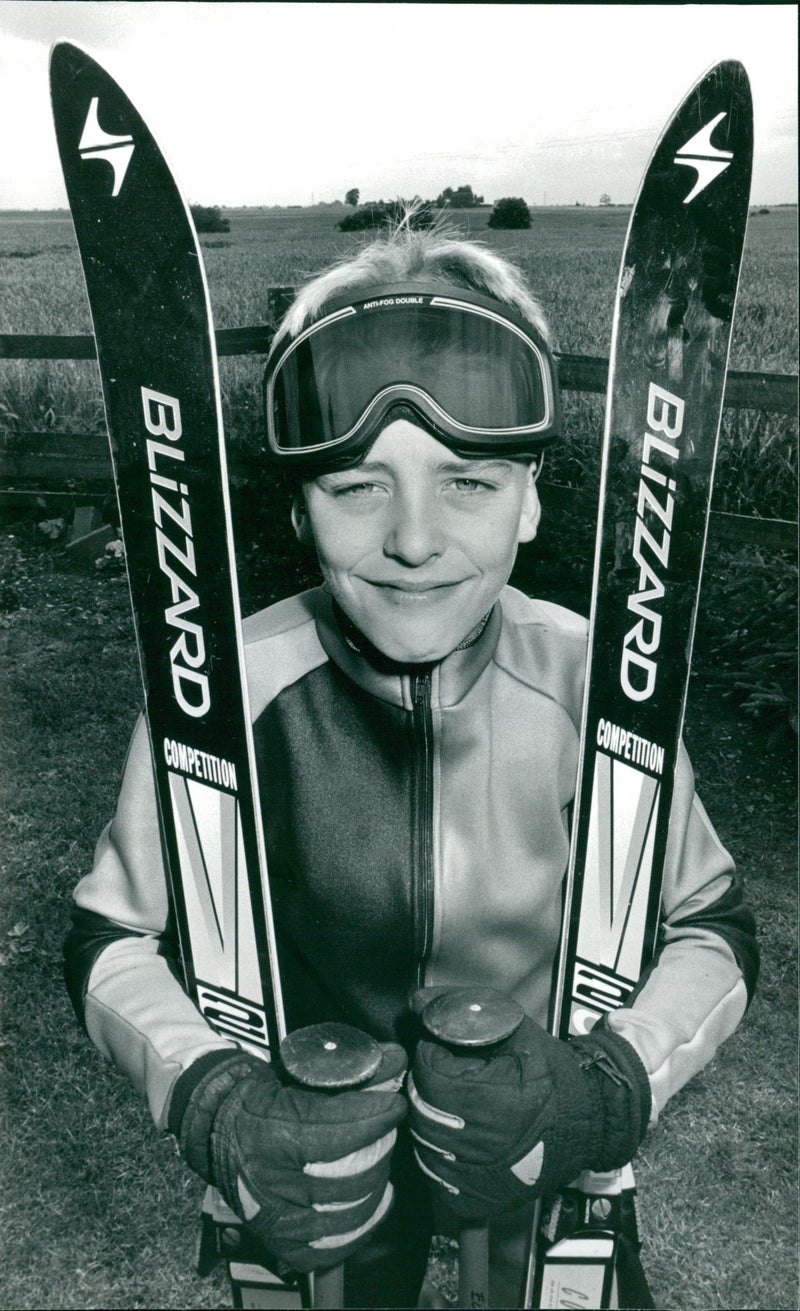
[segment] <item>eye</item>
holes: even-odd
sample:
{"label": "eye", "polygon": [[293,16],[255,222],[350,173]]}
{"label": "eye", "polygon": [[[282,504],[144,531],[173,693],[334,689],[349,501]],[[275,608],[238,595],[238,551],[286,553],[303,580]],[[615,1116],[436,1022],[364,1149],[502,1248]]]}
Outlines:
{"label": "eye", "polygon": [[331,489],[332,495],[338,499],[349,498],[366,497],[380,493],[382,489],[379,484],[368,482],[360,482],[340,485]]}
{"label": "eye", "polygon": [[467,477],[459,477],[453,479],[450,485],[458,492],[469,495],[487,491],[495,490],[495,485],[485,480]]}

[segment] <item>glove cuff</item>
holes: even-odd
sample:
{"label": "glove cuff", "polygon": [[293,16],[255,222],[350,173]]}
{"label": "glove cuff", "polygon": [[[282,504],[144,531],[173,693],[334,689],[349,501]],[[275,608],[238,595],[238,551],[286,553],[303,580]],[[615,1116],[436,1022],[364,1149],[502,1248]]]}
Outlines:
{"label": "glove cuff", "polygon": [[588,1163],[588,1168],[601,1172],[620,1168],[632,1159],[647,1130],[652,1106],[652,1096],[649,1078],[641,1058],[628,1041],[601,1025],[584,1037],[569,1040],[584,1073],[593,1086],[602,1113],[603,1133],[599,1135],[596,1158]]}
{"label": "glove cuff", "polygon": [[205,1053],[184,1069],[175,1082],[172,1089],[169,1104],[166,1128],[168,1132],[179,1138],[183,1116],[193,1091],[210,1070],[239,1056],[240,1052],[226,1046]]}
{"label": "glove cuff", "polygon": [[182,1154],[188,1165],[208,1183],[216,1184],[211,1145],[211,1135],[218,1110],[235,1086],[259,1068],[270,1069],[266,1063],[251,1055],[228,1048],[208,1053],[194,1062],[177,1080],[171,1101],[168,1127],[178,1138]]}

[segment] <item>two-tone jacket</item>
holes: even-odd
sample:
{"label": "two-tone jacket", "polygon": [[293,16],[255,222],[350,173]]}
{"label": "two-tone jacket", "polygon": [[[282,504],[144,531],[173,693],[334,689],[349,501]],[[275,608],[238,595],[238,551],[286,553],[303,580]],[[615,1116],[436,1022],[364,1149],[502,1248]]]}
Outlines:
{"label": "two-tone jacket", "polygon": [[[363,647],[321,587],[271,607],[245,622],[248,680],[282,979],[289,1028],[323,1019],[343,1019],[382,1039],[405,1037],[410,996],[420,984],[482,984],[512,993],[538,1022],[547,1020],[559,934],[577,764],[586,643],[586,623],[571,612],[506,587],[478,637],[433,666],[397,668]],[[157,1125],[165,1126],[174,1082],[192,1061],[217,1047],[234,1046],[211,1029],[182,988],[162,858],[147,734],[141,722],[134,733],[115,817],[100,837],[92,872],[78,884],[66,962],[71,995],[93,1041],[145,1094]],[[753,926],[731,864],[695,794],[692,770],[683,751],[677,772],[663,891],[663,921],[655,960],[626,1004],[611,1014],[609,1024],[636,1047],[651,1079],[654,1113],[705,1063],[741,1020],[758,971]]]}

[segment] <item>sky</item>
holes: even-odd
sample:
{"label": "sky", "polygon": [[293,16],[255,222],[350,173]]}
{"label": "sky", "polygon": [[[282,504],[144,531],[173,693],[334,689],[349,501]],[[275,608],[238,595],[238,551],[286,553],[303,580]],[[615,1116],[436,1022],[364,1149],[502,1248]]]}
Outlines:
{"label": "sky", "polygon": [[190,202],[225,206],[303,204],[340,200],[355,186],[364,200],[437,195],[447,186],[469,185],[489,203],[503,196],[522,196],[528,204],[596,204],[603,192],[615,203],[630,203],[656,138],[672,111],[709,64],[736,57],[746,66],[753,87],[756,135],[752,201],[766,205],[797,200],[797,7],[793,4],[618,5],[377,3],[246,3],[127,0],[0,0],[0,209],[64,207],[66,202],[49,111],[48,48],[57,39],[75,40],[101,61],[137,105],[164,149]]}

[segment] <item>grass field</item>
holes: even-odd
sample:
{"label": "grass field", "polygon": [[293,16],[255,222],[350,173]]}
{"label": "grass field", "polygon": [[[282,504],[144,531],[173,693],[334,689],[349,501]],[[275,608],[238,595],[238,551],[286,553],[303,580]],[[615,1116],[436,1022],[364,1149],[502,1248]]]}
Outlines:
{"label": "grass field", "polygon": [[[0,530],[0,773],[4,839],[0,847],[0,988],[2,996],[0,1115],[4,1147],[0,1172],[3,1244],[0,1303],[3,1308],[173,1308],[230,1306],[220,1273],[202,1282],[192,1271],[201,1187],[156,1132],[123,1077],[108,1067],[76,1026],[62,985],[60,956],[72,889],[90,863],[95,838],[111,813],[140,694],[126,589],[122,574],[72,565],[25,518]],[[782,679],[793,685],[796,568],[787,554],[718,550],[709,561],[709,602],[702,611],[686,734],[704,804],[744,875],[760,927],[764,971],[751,1012],[712,1064],[674,1099],[637,1159],[647,1266],[659,1308],[674,1310],[797,1308],[797,974],[795,736],[785,727],[795,688],[783,688],[780,720],[765,718],[741,693],[757,661],[756,696],[768,685],[763,647],[783,650]],[[485,211],[466,216],[467,229],[519,259],[554,320],[560,350],[606,355],[610,307],[627,216],[621,209],[535,211],[531,233],[488,233]],[[263,322],[268,287],[290,284],[357,244],[335,231],[335,214],[320,211],[234,212],[231,235],[203,240],[218,327]],[[0,264],[4,288],[0,332],[88,332],[88,315],[68,219],[0,216]],[[796,210],[782,209],[752,217],[732,355],[734,368],[796,371]],[[796,518],[796,424],[747,412],[726,417],[718,504],[768,516]],[[102,415],[93,364],[0,364],[0,429],[102,430]],[[270,537],[253,519],[256,492],[238,505],[239,553],[250,607],[297,589],[309,567],[276,528]],[[590,527],[555,518],[523,560],[518,581],[548,596],[585,596],[589,564],[581,557]],[[228,359],[222,367],[226,421],[233,440],[258,447],[260,363]],[[558,475],[579,484],[595,474],[601,400],[571,397],[566,411],[570,433]],[[450,1288],[447,1255],[435,1263],[434,1276]]]}
{"label": "grass field", "polygon": [[[488,210],[460,211],[451,221],[464,235],[481,240],[515,260],[524,269],[552,321],[558,350],[579,353],[607,355],[610,332],[610,311],[628,215],[623,207],[575,208],[534,209],[530,231],[491,231],[486,226]],[[202,238],[215,322],[220,328],[264,321],[269,287],[293,284],[358,247],[360,236],[339,233],[335,224],[340,212],[319,207],[293,210],[226,210],[231,222],[231,234]],[[0,332],[86,332],[90,327],[71,224],[67,214],[0,215],[0,254],[7,290],[0,312]],[[795,292],[797,207],[785,206],[750,218],[732,351],[732,368],[796,371],[797,307]]]}

